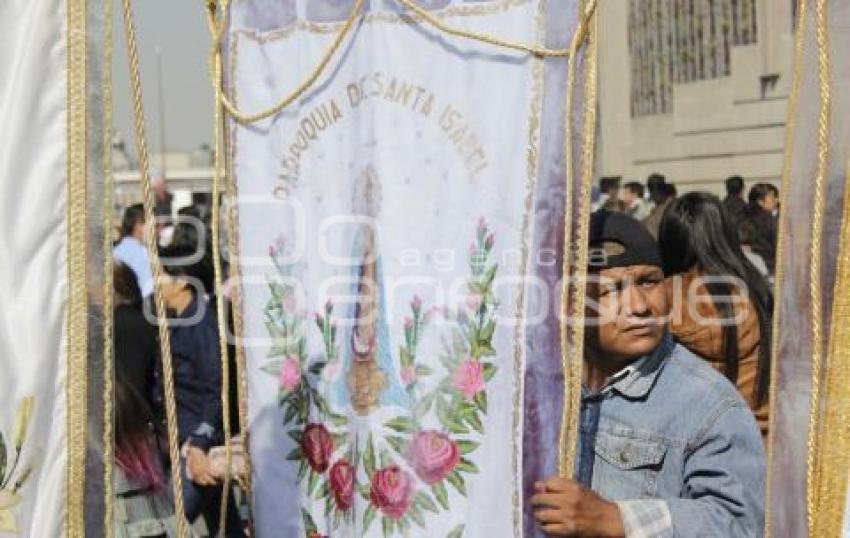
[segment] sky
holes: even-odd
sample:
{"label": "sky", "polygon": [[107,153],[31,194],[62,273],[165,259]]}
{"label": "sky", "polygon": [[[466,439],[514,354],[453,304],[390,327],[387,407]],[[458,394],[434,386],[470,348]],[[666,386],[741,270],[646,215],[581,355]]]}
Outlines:
{"label": "sky", "polygon": [[[133,2],[140,55],[140,64],[149,152],[155,153],[161,150],[157,82],[156,50],[161,48],[164,104],[165,146],[168,151],[191,151],[212,140],[213,95],[208,72],[209,39],[204,4],[201,0],[137,0]],[[116,2],[114,23],[113,88],[114,125],[132,152],[133,144],[132,104],[128,73],[122,8],[120,2]]]}

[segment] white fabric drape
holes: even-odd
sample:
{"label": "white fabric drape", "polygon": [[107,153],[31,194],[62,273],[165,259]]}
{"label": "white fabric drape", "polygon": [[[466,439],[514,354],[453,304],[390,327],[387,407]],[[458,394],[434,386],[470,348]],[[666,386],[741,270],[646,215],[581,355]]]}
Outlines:
{"label": "white fabric drape", "polygon": [[0,536],[62,536],[65,516],[66,419],[65,398],[65,308],[67,303],[66,234],[65,206],[66,192],[66,24],[64,0],[8,0],[0,3],[0,130],[0,352],[0,431],[5,442],[5,468],[0,480],[6,482],[0,489]]}

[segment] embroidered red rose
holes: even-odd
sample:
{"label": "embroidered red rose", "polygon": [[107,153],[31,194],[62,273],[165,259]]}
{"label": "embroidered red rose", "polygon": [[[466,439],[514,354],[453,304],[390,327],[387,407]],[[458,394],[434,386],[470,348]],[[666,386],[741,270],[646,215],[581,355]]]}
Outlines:
{"label": "embroidered red rose", "polygon": [[318,531],[313,531],[308,534],[308,538],[328,538],[328,536],[320,534]]}
{"label": "embroidered red rose", "polygon": [[348,510],[352,505],[355,485],[354,480],[354,471],[350,463],[345,459],[340,459],[331,468],[329,475],[330,486],[338,507],[344,511]]}
{"label": "embroidered red rose", "polygon": [[370,498],[372,504],[388,517],[395,519],[401,518],[409,508],[412,500],[413,484],[410,476],[396,465],[392,465],[375,471],[372,480]]}
{"label": "embroidered red rose", "polygon": [[460,459],[460,451],[456,443],[445,434],[431,430],[418,432],[411,441],[408,456],[409,460],[419,478],[424,482],[431,485],[441,481],[449,475],[457,465]]}
{"label": "embroidered red rose", "polygon": [[304,431],[302,439],[302,450],[311,468],[318,473],[323,473],[328,469],[329,463],[334,447],[334,443],[330,434],[323,424],[312,423],[307,425]]}
{"label": "embroidered red rose", "polygon": [[462,393],[467,400],[472,400],[477,394],[485,389],[485,383],[482,363],[478,361],[470,358],[463,362],[455,373],[453,381],[456,389]]}

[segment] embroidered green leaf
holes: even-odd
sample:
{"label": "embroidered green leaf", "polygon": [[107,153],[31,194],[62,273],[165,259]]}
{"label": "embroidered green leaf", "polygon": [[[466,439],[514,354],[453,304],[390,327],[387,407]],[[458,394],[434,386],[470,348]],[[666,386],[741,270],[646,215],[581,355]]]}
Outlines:
{"label": "embroidered green leaf", "polygon": [[467,417],[476,413],[478,408],[472,403],[464,400],[457,403],[457,416],[459,420],[465,420]]}
{"label": "embroidered green leaf", "polygon": [[370,499],[370,485],[359,485],[358,490],[360,494],[363,498],[364,500],[369,501]]}
{"label": "embroidered green leaf", "polygon": [[302,460],[300,464],[297,476],[298,482],[302,481],[305,475],[308,468],[308,465],[305,460]]}
{"label": "embroidered green leaf", "polygon": [[489,288],[493,281],[495,277],[496,273],[498,269],[498,264],[494,264],[487,269],[482,279],[482,283],[485,291]]}
{"label": "embroidered green leaf", "polygon": [[409,351],[407,347],[403,346],[399,346],[399,358],[402,368],[406,368],[412,366],[413,362],[413,358]]}
{"label": "embroidered green leaf", "polygon": [[332,412],[327,415],[329,419],[334,426],[341,427],[347,426],[348,422],[348,418],[346,416],[340,415]]}
{"label": "embroidered green leaf", "polygon": [[467,495],[465,486],[463,478],[456,471],[448,475],[447,480],[461,495],[465,496]]}
{"label": "embroidered green leaf", "polygon": [[423,492],[419,492],[416,496],[414,502],[417,507],[421,507],[433,513],[438,513],[439,509],[430,496]]}
{"label": "embroidered green leaf", "polygon": [[481,330],[479,335],[480,339],[489,343],[492,338],[494,334],[496,325],[495,320],[491,320],[484,324]]}
{"label": "embroidered green leaf", "polygon": [[287,454],[286,459],[288,461],[296,461],[303,460],[304,456],[302,450],[300,446],[294,448],[291,452]]}
{"label": "embroidered green leaf", "polygon": [[376,510],[373,505],[370,504],[367,508],[364,515],[363,522],[363,533],[365,534],[368,530],[376,515]]}
{"label": "embroidered green leaf", "polygon": [[319,474],[312,470],[311,469],[308,480],[307,496],[309,497],[313,496],[313,493],[318,483],[320,478]]}
{"label": "embroidered green leaf", "polygon": [[477,353],[475,356],[479,357],[490,356],[496,356],[496,350],[488,343],[479,342],[477,349]]}
{"label": "embroidered green leaf", "polygon": [[287,433],[289,437],[293,439],[299,446],[302,442],[303,436],[303,430],[299,429],[290,429]]}
{"label": "embroidered green leaf", "polygon": [[468,454],[472,452],[480,446],[478,442],[466,440],[458,440],[457,444],[462,454]]}
{"label": "embroidered green leaf", "polygon": [[474,398],[474,402],[478,409],[482,412],[486,414],[488,405],[486,392],[482,390],[476,394]]}
{"label": "embroidered green leaf", "polygon": [[437,418],[442,424],[447,425],[451,420],[449,409],[448,405],[444,398],[438,396],[436,399],[436,404]]}
{"label": "embroidered green leaf", "polygon": [[493,377],[496,373],[497,367],[491,363],[482,362],[483,370],[485,381],[489,382]]}
{"label": "embroidered green leaf", "polygon": [[7,449],[5,441],[3,437],[2,433],[0,433],[0,482],[4,481],[5,477],[7,461]]}
{"label": "embroidered green leaf", "polygon": [[385,449],[380,449],[380,464],[381,468],[389,467],[393,462],[389,452]]}
{"label": "embroidered green leaf", "polygon": [[383,535],[385,538],[389,538],[392,536],[393,526],[393,520],[389,518],[384,517],[382,520],[382,525]]}
{"label": "embroidered green leaf", "polygon": [[[316,498],[319,499],[326,499],[326,500],[330,499],[330,493],[329,484],[327,481],[323,481],[321,486],[317,489]],[[326,507],[326,513],[328,508]]]}
{"label": "embroidered green leaf", "polygon": [[445,510],[449,510],[448,497],[448,493],[445,486],[443,482],[438,482],[432,486],[432,491],[437,501]]}
{"label": "embroidered green leaf", "polygon": [[465,525],[461,524],[451,531],[446,537],[447,538],[462,538],[465,529]]}
{"label": "embroidered green leaf", "polygon": [[478,473],[479,471],[478,467],[474,463],[470,461],[465,458],[461,458],[456,468],[458,472],[459,471],[470,473]]}
{"label": "embroidered green leaf", "polygon": [[312,533],[317,533],[317,527],[312,517],[309,512],[302,508],[302,516],[305,532],[309,535]]}
{"label": "embroidered green leaf", "polygon": [[401,518],[396,521],[396,526],[401,532],[405,536],[407,536],[411,526],[409,518],[407,516],[411,513],[408,511],[407,515]]}
{"label": "embroidered green leaf", "polygon": [[424,518],[420,508],[418,505],[413,505],[408,512],[408,514],[414,523],[418,526],[424,529],[426,526]]}
{"label": "embroidered green leaf", "polygon": [[298,414],[298,409],[295,405],[286,405],[284,415],[284,425],[288,425],[295,419]]}
{"label": "embroidered green leaf", "polygon": [[260,370],[270,375],[277,377],[280,375],[282,360],[272,360],[260,367]]}
{"label": "embroidered green leaf", "polygon": [[375,462],[376,462],[374,446],[372,436],[370,432],[368,439],[367,445],[366,452],[364,456],[364,464],[367,476],[371,477],[374,473],[375,469]]}
{"label": "embroidered green leaf", "polygon": [[443,424],[452,433],[460,435],[461,434],[469,434],[469,429],[459,422],[452,419],[450,419]]}
{"label": "embroidered green leaf", "polygon": [[386,438],[387,443],[400,455],[403,457],[406,455],[407,447],[407,442],[404,438],[396,436],[391,436]]}
{"label": "embroidered green leaf", "polygon": [[478,415],[475,414],[468,418],[466,422],[477,432],[483,434],[483,429],[484,431],[483,425]]}
{"label": "embroidered green leaf", "polygon": [[337,433],[333,433],[332,436],[334,443],[336,447],[341,447],[346,445],[348,441],[348,437],[347,434]]}
{"label": "embroidered green leaf", "polygon": [[434,372],[430,367],[423,365],[417,365],[415,368],[415,372],[417,377],[425,377],[430,375]]}
{"label": "embroidered green leaf", "polygon": [[411,418],[405,416],[401,416],[393,419],[385,423],[385,427],[392,429],[400,433],[412,433],[415,429],[415,424]]}
{"label": "embroidered green leaf", "polygon": [[422,417],[427,414],[430,409],[433,405],[435,396],[432,394],[422,398],[422,399],[418,401],[416,405],[415,412],[416,417]]}

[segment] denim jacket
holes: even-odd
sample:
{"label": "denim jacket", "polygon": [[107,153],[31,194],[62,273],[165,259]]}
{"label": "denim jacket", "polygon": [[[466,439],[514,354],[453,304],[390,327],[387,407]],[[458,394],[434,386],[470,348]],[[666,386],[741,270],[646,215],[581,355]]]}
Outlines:
{"label": "denim jacket", "polygon": [[651,355],[640,359],[613,377],[595,395],[583,390],[576,478],[607,499],[618,503],[628,537],[759,537],[763,536],[764,506],[765,455],[761,435],[750,410],[733,385],[704,361],[673,341],[668,335]]}

